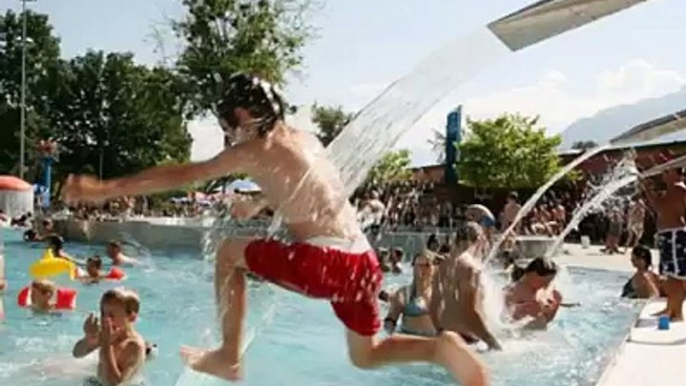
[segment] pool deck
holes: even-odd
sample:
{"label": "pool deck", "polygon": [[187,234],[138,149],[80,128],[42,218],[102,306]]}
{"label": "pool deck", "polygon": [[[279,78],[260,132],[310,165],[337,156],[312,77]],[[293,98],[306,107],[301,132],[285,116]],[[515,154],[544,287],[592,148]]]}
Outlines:
{"label": "pool deck", "polygon": [[[596,386],[651,386],[657,384],[664,386],[683,386],[686,382],[686,365],[686,323],[672,323],[668,331],[657,330],[657,318],[651,315],[664,309],[665,301],[661,299],[649,302],[642,311],[626,339],[605,371]],[[565,252],[554,259],[560,263],[570,266],[628,272],[633,271],[628,254],[617,255],[605,255],[600,252],[601,247],[595,245],[585,249],[575,244],[565,244],[564,248]],[[657,252],[653,250],[653,262],[657,263]]]}
{"label": "pool deck", "polygon": [[686,322],[672,323],[668,331],[660,331],[657,327],[657,318],[651,315],[662,310],[665,304],[665,300],[656,300],[646,305],[623,345],[617,353],[615,358],[606,369],[597,386],[648,386],[658,384],[664,386],[679,386],[684,385],[686,377],[686,366],[682,363],[686,358]]}
{"label": "pool deck", "polygon": [[[577,244],[564,244],[563,251],[565,251],[554,258],[557,262],[565,265],[596,269],[602,269],[626,272],[631,272],[634,270],[630,261],[630,253],[620,254],[606,255],[600,252],[602,246],[591,246],[585,249]],[[653,250],[653,261],[657,263],[657,252]]]}

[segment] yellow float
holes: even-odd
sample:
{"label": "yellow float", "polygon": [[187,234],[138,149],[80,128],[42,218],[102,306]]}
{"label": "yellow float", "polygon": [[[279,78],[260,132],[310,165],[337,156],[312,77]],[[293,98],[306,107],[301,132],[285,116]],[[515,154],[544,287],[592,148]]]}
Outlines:
{"label": "yellow float", "polygon": [[49,249],[44,253],[42,258],[30,266],[29,273],[34,279],[42,279],[59,276],[64,274],[68,275],[73,280],[75,276],[77,267],[73,262],[65,259],[55,257],[51,250]]}

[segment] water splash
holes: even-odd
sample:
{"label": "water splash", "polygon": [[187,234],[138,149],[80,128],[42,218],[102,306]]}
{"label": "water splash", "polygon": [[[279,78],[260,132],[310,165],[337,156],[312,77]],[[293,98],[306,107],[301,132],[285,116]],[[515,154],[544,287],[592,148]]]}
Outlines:
{"label": "water splash", "polygon": [[609,146],[602,146],[585,153],[566,166],[552,177],[549,181],[538,189],[529,199],[517,214],[515,218],[505,232],[499,237],[491,248],[485,260],[486,263],[490,262],[497,254],[507,235],[511,233],[525,216],[534,208],[538,201],[547,191],[551,187],[564,176],[583,162],[600,153],[609,149]]}
{"label": "water splash", "polygon": [[327,149],[329,158],[340,171],[346,196],[350,196],[358,186],[362,184],[372,166],[411,128],[433,107],[441,100],[479,72],[487,65],[510,53],[509,49],[494,35],[485,26],[470,34],[446,44],[431,54],[412,71],[392,84],[381,94],[365,107],[332,143]]}
{"label": "water splash", "polygon": [[636,182],[638,177],[638,172],[631,157],[628,157],[618,163],[618,164],[612,172],[608,174],[609,181],[604,181],[596,188],[597,192],[585,203],[575,211],[573,216],[566,228],[561,233],[546,253],[550,256],[556,253],[569,233],[573,230],[577,228],[581,221],[589,214],[595,211],[603,209],[603,205],[606,201],[617,198],[614,194],[627,186]]}

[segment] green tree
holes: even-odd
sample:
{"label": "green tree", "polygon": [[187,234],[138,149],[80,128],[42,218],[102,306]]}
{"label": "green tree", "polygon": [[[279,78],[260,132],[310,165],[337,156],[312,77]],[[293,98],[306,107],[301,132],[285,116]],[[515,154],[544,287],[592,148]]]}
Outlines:
{"label": "green tree", "polygon": [[583,150],[583,151],[591,149],[596,147],[599,145],[594,141],[591,140],[587,141],[577,141],[573,143],[572,148],[572,149],[579,150]]}
{"label": "green tree", "polygon": [[546,129],[538,125],[538,117],[532,118],[519,115],[506,114],[494,119],[479,121],[468,121],[469,134],[462,143],[458,144],[461,159],[457,165],[458,172],[463,181],[476,187],[530,188],[542,185],[560,169],[556,149],[561,144],[561,137],[557,135],[550,137],[546,135]]}
{"label": "green tree", "polygon": [[353,114],[345,112],[341,106],[332,107],[326,106],[319,106],[316,104],[312,106],[312,120],[318,127],[318,131],[317,136],[324,146],[328,146],[351,120],[353,118]]}
{"label": "green tree", "polygon": [[146,167],[168,162],[183,162],[189,158],[191,142],[183,112],[188,103],[180,89],[184,87],[178,77],[166,69],[157,68],[151,69],[135,64],[132,54],[90,52],[67,62],[62,72],[63,89],[48,105],[48,119],[54,131],[53,137],[61,146],[60,162],[56,168],[57,178],[67,173],[96,173],[105,178],[134,172]]}
{"label": "green tree", "polygon": [[411,178],[412,174],[409,168],[411,161],[411,151],[404,149],[403,150],[391,151],[385,154],[371,169],[367,178],[367,181],[372,184],[377,184],[385,182],[407,180]]}
{"label": "green tree", "polygon": [[188,91],[193,97],[194,113],[212,111],[221,88],[221,82],[236,72],[248,72],[278,84],[283,84],[286,72],[299,68],[303,61],[301,50],[306,42],[312,35],[312,29],[304,22],[312,4],[308,0],[181,0],[187,12],[183,18],[173,23],[173,32],[186,45],[177,61],[177,70],[187,79]]}
{"label": "green tree", "polygon": [[[52,75],[59,71],[60,61],[59,39],[53,35],[52,26],[48,23],[48,16],[27,11],[26,56],[26,143],[27,165],[31,165],[36,160],[34,146],[38,140],[50,135],[50,128],[42,117],[44,103],[51,98],[55,83]],[[9,10],[4,15],[0,15],[0,139],[0,173],[9,172],[18,172],[19,156],[21,93],[22,32],[22,16]]]}

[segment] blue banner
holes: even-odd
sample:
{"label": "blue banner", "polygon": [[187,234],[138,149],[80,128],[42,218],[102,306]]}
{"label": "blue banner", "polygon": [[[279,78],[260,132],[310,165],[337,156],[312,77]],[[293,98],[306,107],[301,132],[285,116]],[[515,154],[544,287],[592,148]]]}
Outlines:
{"label": "blue banner", "polygon": [[444,179],[446,184],[457,184],[459,179],[455,167],[456,162],[459,160],[459,156],[457,148],[457,144],[461,141],[462,106],[460,106],[448,114],[447,118],[445,152],[445,168]]}

